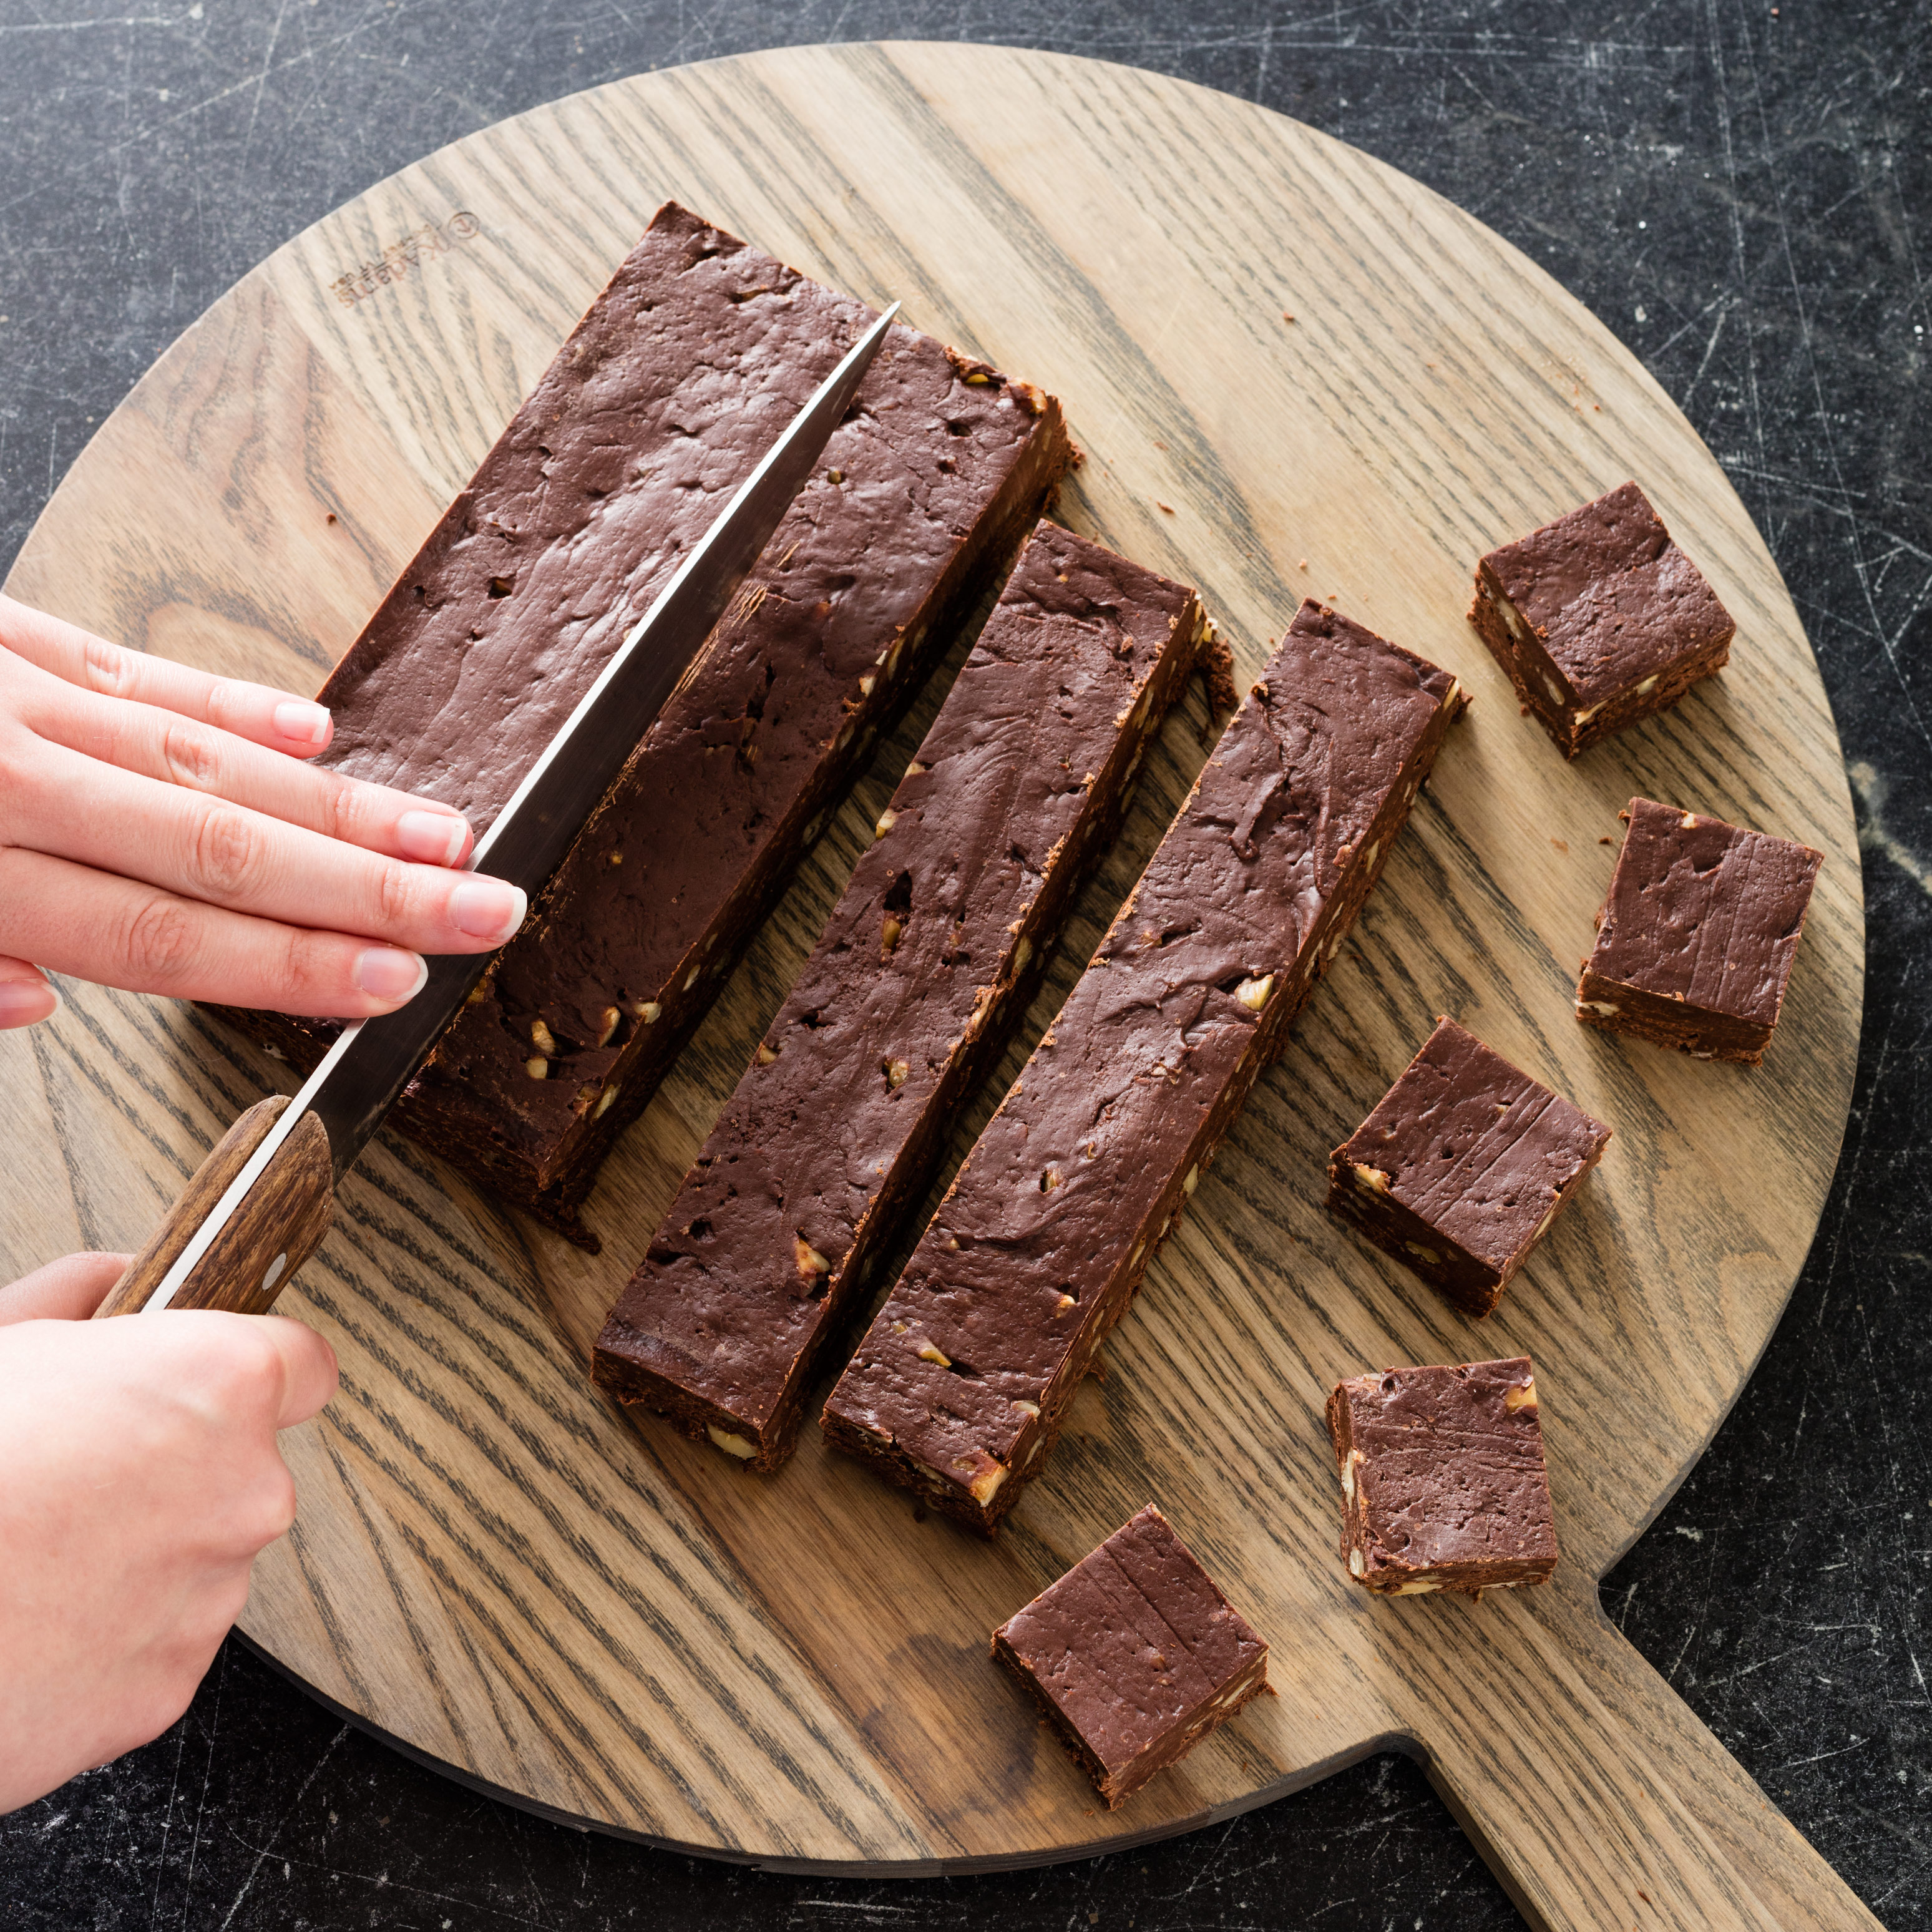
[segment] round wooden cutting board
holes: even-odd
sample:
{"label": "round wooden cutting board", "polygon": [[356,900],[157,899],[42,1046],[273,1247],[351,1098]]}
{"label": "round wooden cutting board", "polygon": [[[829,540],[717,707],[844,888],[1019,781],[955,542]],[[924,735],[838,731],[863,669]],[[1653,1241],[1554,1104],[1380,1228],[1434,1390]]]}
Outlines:
{"label": "round wooden cutting board", "polygon": [[[344,1186],[334,1232],[284,1300],[339,1350],[343,1390],[323,1419],[289,1438],[302,1520],[260,1565],[245,1630],[318,1694],[449,1772],[571,1820],[734,1858],[912,1871],[1067,1858],[1201,1825],[1393,1744],[1417,1750],[1532,1918],[1567,1927],[1867,1924],[1862,1909],[1600,1612],[1596,1582],[1680,1481],[1738,1394],[1784,1307],[1826,1198],[1852,1093],[1863,966],[1859,861],[1832,718],[1796,613],[1760,538],[1709,452],[1627,350],[1531,262],[1412,180],[1309,129],[1216,93],[1115,67],[985,48],[908,44],[788,50],[632,79],[546,106],[446,148],[316,224],[239,283],[159,362],[77,461],[20,556],[12,592],[133,644],[302,690],[318,685],[662,200],[674,196],[780,256],[1059,394],[1087,457],[1061,507],[1068,522],[1201,589],[1249,675],[1307,593],[1456,672],[1474,694],[1358,928],[1158,1260],[1048,1468],[994,1545],[977,1541],[811,1440],[777,1478],[756,1479],[649,1418],[628,1422],[586,1380],[588,1344],[822,921],[919,726],[916,715],[831,832],[590,1202],[597,1258],[498,1210],[428,1151],[385,1136]],[[1324,1214],[1324,1163],[1444,1012],[1615,1126],[1603,1166],[1486,1322],[1470,1322]],[[986,1653],[990,1629],[1152,1498],[1271,1644],[1277,1690],[1112,1815]],[[1537,1364],[1564,1560],[1552,1586],[1482,1600],[1372,1600],[1345,1576],[1322,1402],[1335,1380],[1370,1367],[1523,1352]],[[18,1271],[77,1246],[135,1246],[235,1114],[288,1072],[187,1007],[77,986],[56,1022],[1,1040],[10,1154],[0,1262]],[[1570,1003],[1628,798],[1639,792],[1808,842],[1826,856],[1780,1028],[1761,1070],[1708,1064],[1580,1028]],[[1478,554],[1634,476],[1738,620],[1732,666],[1673,710],[1566,765],[1464,621]],[[1204,758],[1199,707],[1171,723],[1119,853],[1086,902],[1033,1027],[1042,1024]]]}

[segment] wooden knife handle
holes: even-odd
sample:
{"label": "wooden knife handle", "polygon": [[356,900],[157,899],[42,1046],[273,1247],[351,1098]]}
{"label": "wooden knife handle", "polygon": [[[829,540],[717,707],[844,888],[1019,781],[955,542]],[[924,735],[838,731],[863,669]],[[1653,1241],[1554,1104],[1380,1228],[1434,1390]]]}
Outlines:
{"label": "wooden knife handle", "polygon": [[[282,1286],[318,1245],[333,1216],[332,1166],[326,1130],[312,1114],[301,1120],[169,1304],[170,1308],[224,1310],[250,1314],[268,1312]],[[170,1267],[287,1106],[287,1096],[276,1095],[257,1103],[241,1115],[191,1179],[157,1231],[130,1263],[96,1312],[97,1318],[138,1312],[158,1288]]]}

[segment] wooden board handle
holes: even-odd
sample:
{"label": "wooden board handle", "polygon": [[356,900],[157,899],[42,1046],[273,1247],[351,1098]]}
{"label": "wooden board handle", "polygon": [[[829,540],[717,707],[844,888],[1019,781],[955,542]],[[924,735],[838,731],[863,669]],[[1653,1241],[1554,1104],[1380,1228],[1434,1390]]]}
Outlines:
{"label": "wooden board handle", "polygon": [[[1880,1923],[1668,1684],[1604,1616],[1594,1583],[1569,1579],[1543,1589],[1492,1593],[1472,1614],[1483,1622],[1499,1612],[1522,1640],[1474,1659],[1474,1671],[1496,1676],[1494,1688],[1461,1702],[1472,1723],[1423,1747],[1430,1777],[1532,1925],[1570,1932],[1732,1931],[1874,1932]],[[1540,1669],[1525,1670],[1525,1654],[1534,1653]]]}
{"label": "wooden board handle", "polygon": [[[332,1168],[326,1131],[312,1114],[302,1118],[169,1304],[170,1308],[225,1310],[247,1313],[267,1312],[283,1286],[318,1245],[333,1215]],[[172,1263],[290,1102],[279,1094],[255,1104],[238,1118],[190,1180],[159,1228],[136,1255],[96,1312],[97,1318],[139,1312],[158,1288]]]}

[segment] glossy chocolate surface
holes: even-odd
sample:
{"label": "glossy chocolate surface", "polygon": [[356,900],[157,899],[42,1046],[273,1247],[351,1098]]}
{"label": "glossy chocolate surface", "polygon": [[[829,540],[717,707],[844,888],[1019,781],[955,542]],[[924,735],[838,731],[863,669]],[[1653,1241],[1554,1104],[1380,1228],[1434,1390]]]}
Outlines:
{"label": "glossy chocolate surface", "polygon": [[1118,1804],[1157,1770],[1171,1763],[1263,1688],[1268,1648],[1181,1542],[1157,1508],[1149,1505],[994,1634],[994,1655],[1026,1682],[1075,1749],[1110,1804]]}
{"label": "glossy chocolate surface", "polygon": [[1754,1060],[1760,1058],[1781,1009],[1821,857],[1809,847],[1638,797],[1628,807],[1629,823],[1577,993],[1578,1017],[1607,1030],[1629,1031],[1707,1057]]}
{"label": "glossy chocolate surface", "polygon": [[1473,1593],[1488,1587],[1544,1581],[1556,1567],[1557,1550],[1533,1369],[1527,1357],[1454,1366],[1397,1368],[1341,1382],[1329,1398],[1328,1418],[1345,1501],[1341,1554],[1351,1575],[1377,1593],[1416,1594],[1438,1590]]}
{"label": "glossy chocolate surface", "polygon": [[598,1340],[596,1378],[620,1396],[664,1408],[685,1426],[768,1468],[786,1452],[812,1355],[929,1185],[952,1118],[1003,1050],[1046,962],[1066,911],[1112,837],[1142,751],[1196,664],[1203,624],[1193,592],[1054,525],[1040,526],[884,814],[824,934]]}
{"label": "glossy chocolate surface", "polygon": [[1462,698],[1450,676],[1312,602],[1304,605],[1063,1009],[975,1148],[827,1406],[831,1437],[951,1512],[989,1530],[1042,1462],[1072,1388],[1128,1300],[1258,1072],[1353,922]]}
{"label": "glossy chocolate surface", "polygon": [[1454,1021],[1444,1018],[1382,1101],[1331,1160],[1330,1205],[1392,1255],[1477,1313],[1485,1313],[1610,1141],[1611,1130],[1515,1066]]}

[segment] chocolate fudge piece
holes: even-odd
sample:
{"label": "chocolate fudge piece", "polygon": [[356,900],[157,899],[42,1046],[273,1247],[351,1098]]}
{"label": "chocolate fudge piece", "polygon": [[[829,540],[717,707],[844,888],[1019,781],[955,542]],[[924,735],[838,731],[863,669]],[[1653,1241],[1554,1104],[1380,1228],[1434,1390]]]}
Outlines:
{"label": "chocolate fudge piece", "polygon": [[1521,702],[1536,715],[1558,746],[1571,758],[1597,739],[1674,704],[1692,684],[1724,668],[1736,626],[1694,563],[1678,548],[1638,486],[1631,482],[1480,560],[1469,620],[1510,678]]}
{"label": "chocolate fudge piece", "polygon": [[1462,1365],[1394,1369],[1340,1382],[1330,1394],[1326,1413],[1345,1500],[1340,1552],[1351,1575],[1372,1592],[1397,1595],[1442,1591],[1479,1594],[1484,1588],[1541,1583],[1553,1572],[1558,1556],[1532,1362],[1519,1358]]}
{"label": "chocolate fudge piece", "polygon": [[1151,1504],[993,1634],[992,1655],[1022,1680],[1111,1808],[1114,1808],[1264,1689],[1268,1646],[1234,1609]]}
{"label": "chocolate fudge piece", "polygon": [[1067,1001],[968,1158],[828,1403],[824,1424],[832,1440],[941,1510],[990,1533],[1043,1462],[1074,1392],[1264,1065],[1282,1049],[1289,1024],[1352,926],[1464,698],[1450,676],[1312,602],[1304,604]]}
{"label": "chocolate fudge piece", "polygon": [[1197,665],[1208,628],[1194,593],[1061,529],[1040,526],[860,860],[824,933],[597,1340],[592,1375],[620,1400],[663,1411],[682,1429],[766,1470],[790,1454],[814,1360],[931,1184],[952,1120],[998,1059],[1034,994],[1068,910],[1111,841],[1146,745]]}
{"label": "chocolate fudge piece", "polygon": [[[665,706],[536,907],[397,1108],[397,1124],[506,1199],[580,1234],[575,1214],[615,1134],[641,1109],[860,769],[1041,512],[1072,455],[1056,402],[910,329],[892,330],[847,417],[688,681]],[[868,310],[670,204],[656,218],[322,690],[337,722],[328,764],[460,806],[482,830],[687,549],[870,317]],[[236,1016],[247,1029],[310,1064],[334,1028]]]}
{"label": "chocolate fudge piece", "polygon": [[1400,1077],[1348,1142],[1330,1156],[1328,1207],[1470,1314],[1483,1316],[1493,1310],[1510,1279],[1602,1155],[1612,1131],[1564,1098],[1532,1078],[1446,1017]]}
{"label": "chocolate fudge piece", "polygon": [[1628,826],[1576,992],[1576,1013],[1588,1025],[1626,1033],[1706,1058],[1759,1064],[1777,1023],[1822,856],[1807,846],[1637,797],[1628,808]]}

